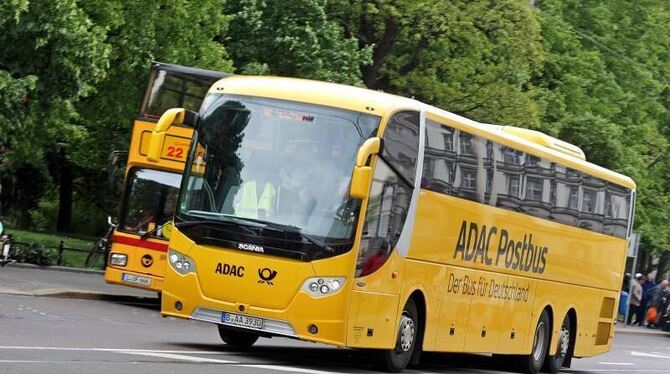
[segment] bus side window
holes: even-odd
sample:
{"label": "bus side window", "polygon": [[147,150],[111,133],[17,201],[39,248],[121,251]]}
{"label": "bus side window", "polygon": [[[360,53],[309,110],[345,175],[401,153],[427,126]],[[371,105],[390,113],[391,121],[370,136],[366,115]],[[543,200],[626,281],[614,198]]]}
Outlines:
{"label": "bus side window", "polygon": [[372,273],[381,267],[386,261],[399,240],[407,214],[411,198],[415,177],[419,138],[418,113],[414,112],[400,112],[390,119],[384,134],[384,150],[377,160],[370,193],[356,271],[356,276],[361,277]]}

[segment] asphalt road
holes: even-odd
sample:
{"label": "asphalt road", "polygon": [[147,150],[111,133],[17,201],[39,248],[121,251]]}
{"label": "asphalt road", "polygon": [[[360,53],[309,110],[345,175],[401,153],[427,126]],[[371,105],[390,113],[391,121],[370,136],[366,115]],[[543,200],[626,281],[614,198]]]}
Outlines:
{"label": "asphalt road", "polygon": [[[280,338],[268,339],[261,338],[253,348],[244,350],[235,349],[222,344],[215,327],[211,324],[160,317],[156,304],[144,302],[136,303],[127,298],[112,298],[107,301],[0,294],[0,373],[161,373],[259,373],[268,374],[285,372],[314,374],[367,372],[373,370],[368,356],[362,352]],[[565,371],[574,373],[670,373],[670,337],[663,335],[639,335],[621,334],[616,337],[612,352],[592,358],[573,361],[573,368]],[[499,373],[507,372],[488,356],[470,355],[430,354],[425,356],[421,367],[407,373]]]}

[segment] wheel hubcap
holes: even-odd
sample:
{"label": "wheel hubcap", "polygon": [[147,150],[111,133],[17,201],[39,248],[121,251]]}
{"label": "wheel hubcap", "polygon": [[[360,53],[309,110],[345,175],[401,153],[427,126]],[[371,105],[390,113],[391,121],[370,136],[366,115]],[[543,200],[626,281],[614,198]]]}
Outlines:
{"label": "wheel hubcap", "polygon": [[410,350],[413,344],[415,333],[415,325],[413,320],[403,313],[400,323],[399,338],[399,345],[402,352],[406,352]]}
{"label": "wheel hubcap", "polygon": [[558,352],[560,357],[565,357],[567,354],[569,348],[570,334],[569,330],[565,327],[567,326],[562,326],[561,333],[559,339],[560,346],[559,347],[559,352]]}
{"label": "wheel hubcap", "polygon": [[535,333],[534,343],[533,348],[533,357],[535,361],[539,361],[541,359],[543,348],[545,344],[546,336],[546,332],[544,326],[545,326],[544,322],[540,322],[537,327]]}

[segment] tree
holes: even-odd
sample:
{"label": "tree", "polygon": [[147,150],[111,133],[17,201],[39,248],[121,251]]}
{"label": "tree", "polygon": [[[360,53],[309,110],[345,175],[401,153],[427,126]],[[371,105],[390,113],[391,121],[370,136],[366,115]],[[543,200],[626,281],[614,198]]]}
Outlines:
{"label": "tree", "polygon": [[670,71],[670,37],[667,33],[670,16],[667,2],[657,0],[592,2],[545,0],[537,3],[540,17],[547,60],[542,76],[535,83],[543,89],[539,96],[545,107],[544,128],[554,132],[562,138],[582,147],[591,161],[631,176],[637,183],[636,229],[642,233],[642,257],[650,260],[639,268],[650,266],[651,253],[663,256],[670,243],[670,228],[657,224],[670,218],[668,207],[670,200],[670,161],[667,157],[670,123],[668,119],[668,95],[670,91],[667,78]]}
{"label": "tree", "polygon": [[46,2],[11,1],[0,6],[0,45],[6,46],[0,52],[0,104],[4,110],[0,117],[0,136],[9,149],[4,155],[3,166],[4,173],[14,174],[10,181],[11,199],[18,203],[14,210],[19,224],[28,222],[28,211],[36,202],[23,197],[25,191],[41,187],[28,184],[30,180],[47,174],[47,161],[58,157],[64,145],[73,143],[85,136],[85,129],[73,123],[77,116],[74,106],[78,100],[92,93],[94,85],[104,78],[108,65],[109,47],[104,41],[104,29],[93,24],[74,0],[57,0]]}
{"label": "tree", "polygon": [[222,71],[233,71],[232,65],[223,46],[214,39],[226,29],[227,20],[222,11],[222,0],[192,0],[185,1],[169,0],[153,3],[136,0],[118,0],[101,2],[97,0],[82,0],[81,5],[96,23],[107,30],[105,41],[111,46],[111,67],[106,78],[96,86],[97,94],[81,101],[76,108],[80,115],[78,124],[87,130],[88,135],[70,149],[68,156],[75,171],[75,185],[73,191],[89,206],[114,216],[119,196],[107,193],[105,177],[109,167],[107,158],[112,150],[124,150],[128,148],[132,121],[137,113],[137,109],[149,77],[149,70],[152,60]]}
{"label": "tree", "polygon": [[232,18],[226,40],[227,47],[240,72],[250,74],[271,74],[283,76],[308,78],[343,83],[360,84],[360,67],[370,63],[370,48],[358,48],[356,39],[344,37],[338,24],[327,17],[325,10],[326,0],[300,0],[285,2],[280,1],[243,0],[226,2],[225,11]]}
{"label": "tree", "polygon": [[413,97],[442,108],[481,121],[537,127],[539,120],[538,106],[534,103],[530,78],[541,69],[542,57],[539,27],[527,3],[514,0],[494,1],[456,1],[444,2],[404,0],[342,0],[333,2],[329,12],[342,23],[348,35],[355,35],[360,45],[373,48],[373,64],[363,67],[363,80],[367,87]]}

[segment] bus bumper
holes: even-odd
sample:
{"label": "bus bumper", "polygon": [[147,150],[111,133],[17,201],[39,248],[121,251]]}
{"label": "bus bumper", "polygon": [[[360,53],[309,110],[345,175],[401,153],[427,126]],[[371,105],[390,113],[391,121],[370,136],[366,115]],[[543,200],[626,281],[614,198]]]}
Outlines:
{"label": "bus bumper", "polygon": [[148,274],[141,273],[110,267],[108,266],[105,271],[104,278],[107,283],[133,287],[150,291],[161,292],[163,285],[163,277],[160,277]]}
{"label": "bus bumper", "polygon": [[[184,276],[178,274],[168,268],[166,276],[170,278],[162,295],[161,313],[165,316],[199,320],[239,328],[240,326],[223,322],[223,313],[227,313],[263,319],[263,329],[248,328],[262,336],[282,336],[296,338],[303,340],[341,346],[346,346],[345,319],[348,292],[339,292],[330,296],[316,299],[303,291],[298,291],[285,309],[272,309],[208,298],[202,294],[196,275],[192,273]],[[197,289],[197,293],[192,292]]]}

